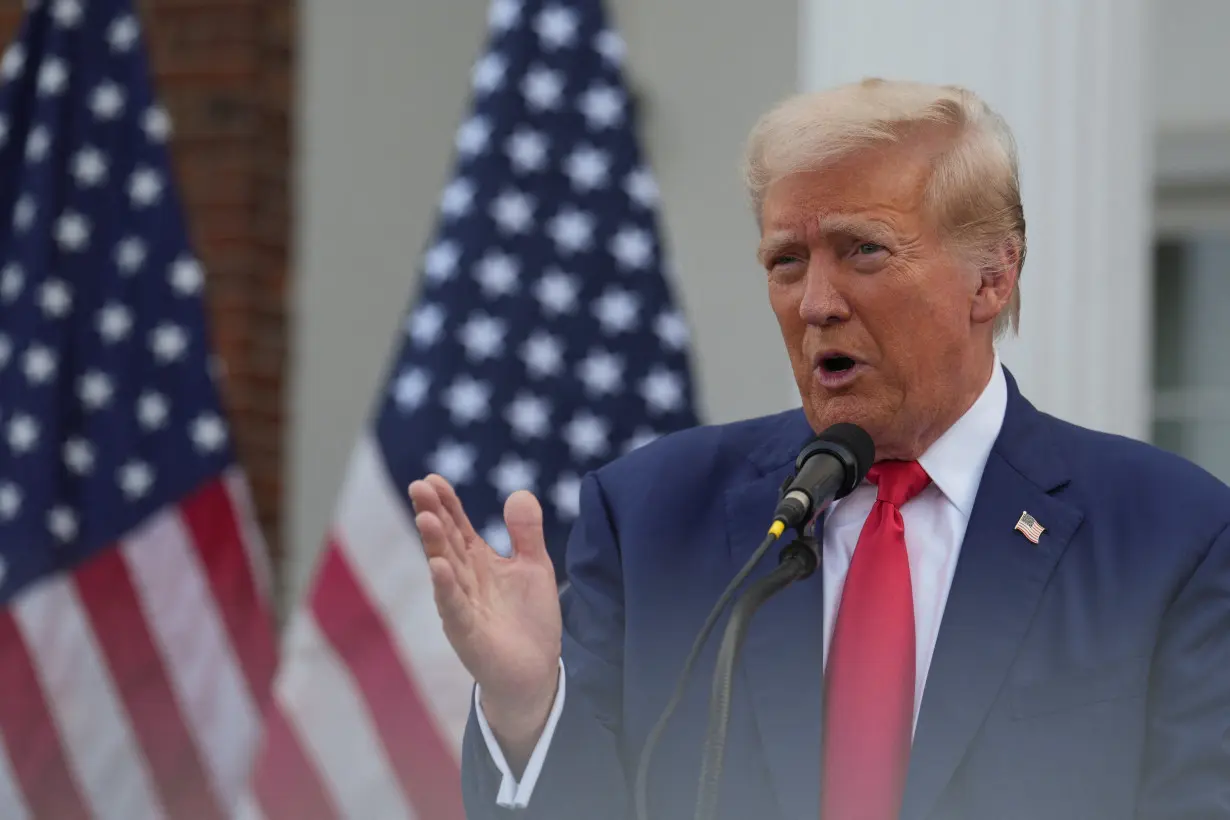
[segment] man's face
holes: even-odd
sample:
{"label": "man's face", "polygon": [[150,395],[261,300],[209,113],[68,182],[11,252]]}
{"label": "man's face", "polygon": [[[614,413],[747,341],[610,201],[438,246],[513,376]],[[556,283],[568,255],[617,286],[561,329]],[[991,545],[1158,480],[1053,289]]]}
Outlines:
{"label": "man's face", "polygon": [[787,176],[768,187],[762,210],[762,240],[758,256],[766,270],[771,305],[780,325],[807,416],[816,432],[838,422],[854,422],[868,431],[877,445],[877,458],[915,458],[962,414],[985,384],[992,356],[988,322],[979,321],[980,277],[945,249],[939,228],[923,203],[932,153],[921,147],[899,146],[855,153],[821,170]]}

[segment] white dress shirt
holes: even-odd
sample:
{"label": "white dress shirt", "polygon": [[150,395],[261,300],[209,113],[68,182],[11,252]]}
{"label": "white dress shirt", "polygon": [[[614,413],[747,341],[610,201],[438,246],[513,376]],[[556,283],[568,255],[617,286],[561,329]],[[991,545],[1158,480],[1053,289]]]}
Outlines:
{"label": "white dress shirt", "polygon": [[[1007,384],[997,356],[990,380],[971,408],[921,455],[919,462],[931,479],[929,486],[902,507],[915,613],[916,651],[915,727],[942,617],[961,547],[987,459],[1001,429],[1007,405]],[[830,505],[824,517],[822,575],[824,587],[824,658],[826,663],[844,582],[862,529],[877,496],[877,488],[866,481],[846,497]],[[563,706],[566,674],[561,660],[559,689],[549,720],[520,780],[515,779],[479,705],[477,686],[475,697],[477,717],[488,751],[503,777],[496,804],[506,808],[525,808],[540,773]]]}

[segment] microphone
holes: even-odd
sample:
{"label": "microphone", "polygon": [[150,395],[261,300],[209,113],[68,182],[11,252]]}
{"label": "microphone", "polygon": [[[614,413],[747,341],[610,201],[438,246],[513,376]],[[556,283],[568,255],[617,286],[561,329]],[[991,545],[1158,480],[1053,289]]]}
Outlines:
{"label": "microphone", "polygon": [[774,513],[774,522],[770,532],[779,537],[786,529],[801,527],[834,500],[849,494],[863,479],[874,461],[875,447],[870,435],[856,424],[840,423],[831,426],[805,446],[795,460],[795,474],[783,487],[783,495]]}
{"label": "microphone", "polygon": [[769,599],[796,581],[809,577],[817,568],[820,556],[818,542],[804,533],[803,526],[835,499],[849,494],[863,479],[874,461],[875,447],[870,435],[857,425],[844,423],[831,426],[805,446],[796,459],[794,476],[785,483],[766,542],[777,538],[788,528],[795,528],[800,536],[781,550],[778,567],[751,585],[735,603],[720,645],[713,675],[708,729],[704,745],[695,816],[695,820],[712,820],[716,815],[731,709],[735,666],[753,615]]}
{"label": "microphone", "polygon": [[[639,757],[635,781],[635,807],[637,820],[648,820],[648,776],[653,754],[670,718],[683,699],[686,686],[700,654],[717,621],[761,559],[788,527],[798,529],[835,499],[847,495],[862,481],[874,460],[875,446],[868,434],[855,424],[841,423],[828,428],[803,447],[795,462],[795,474],[784,483],[780,500],[766,536],[716,602],[695,639],[667,705],[652,728]],[[711,703],[710,730],[706,740],[697,816],[709,818],[721,769],[729,711],[729,695],[734,666],[745,629],[754,611],[775,593],[815,571],[820,557],[814,539],[801,537],[783,548],[777,569],[756,583],[740,598],[719,651],[714,687],[717,697]]]}

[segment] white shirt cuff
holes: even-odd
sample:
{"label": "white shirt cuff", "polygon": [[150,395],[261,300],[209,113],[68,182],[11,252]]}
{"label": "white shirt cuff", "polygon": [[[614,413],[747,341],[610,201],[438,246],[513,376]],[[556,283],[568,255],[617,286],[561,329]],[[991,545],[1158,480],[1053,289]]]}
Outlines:
{"label": "white shirt cuff", "polygon": [[564,704],[566,684],[566,677],[561,657],[557,694],[546,724],[519,781],[513,775],[502,750],[492,732],[482,709],[479,685],[475,686],[474,701],[477,719],[489,753],[494,763],[502,776],[501,784],[497,795],[497,806],[509,809],[526,809],[540,773]]}

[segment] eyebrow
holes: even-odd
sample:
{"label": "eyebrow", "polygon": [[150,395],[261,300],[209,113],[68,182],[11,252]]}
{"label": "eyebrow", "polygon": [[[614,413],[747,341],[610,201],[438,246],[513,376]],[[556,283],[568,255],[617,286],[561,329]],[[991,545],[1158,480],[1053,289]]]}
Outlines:
{"label": "eyebrow", "polygon": [[798,234],[794,231],[779,231],[764,237],[757,250],[757,258],[760,263],[764,264],[788,247],[798,242]]}
{"label": "eyebrow", "polygon": [[819,229],[822,234],[842,233],[888,243],[895,237],[896,233],[890,225],[882,220],[868,217],[860,217],[840,215],[831,215],[821,218],[819,225]]}
{"label": "eyebrow", "polygon": [[[845,234],[864,238],[884,244],[889,244],[896,235],[891,226],[881,220],[864,217],[858,217],[836,214],[823,217],[819,220],[817,227],[820,235]],[[799,232],[795,230],[782,230],[765,235],[758,248],[757,259],[763,263],[784,249],[801,241]]]}

